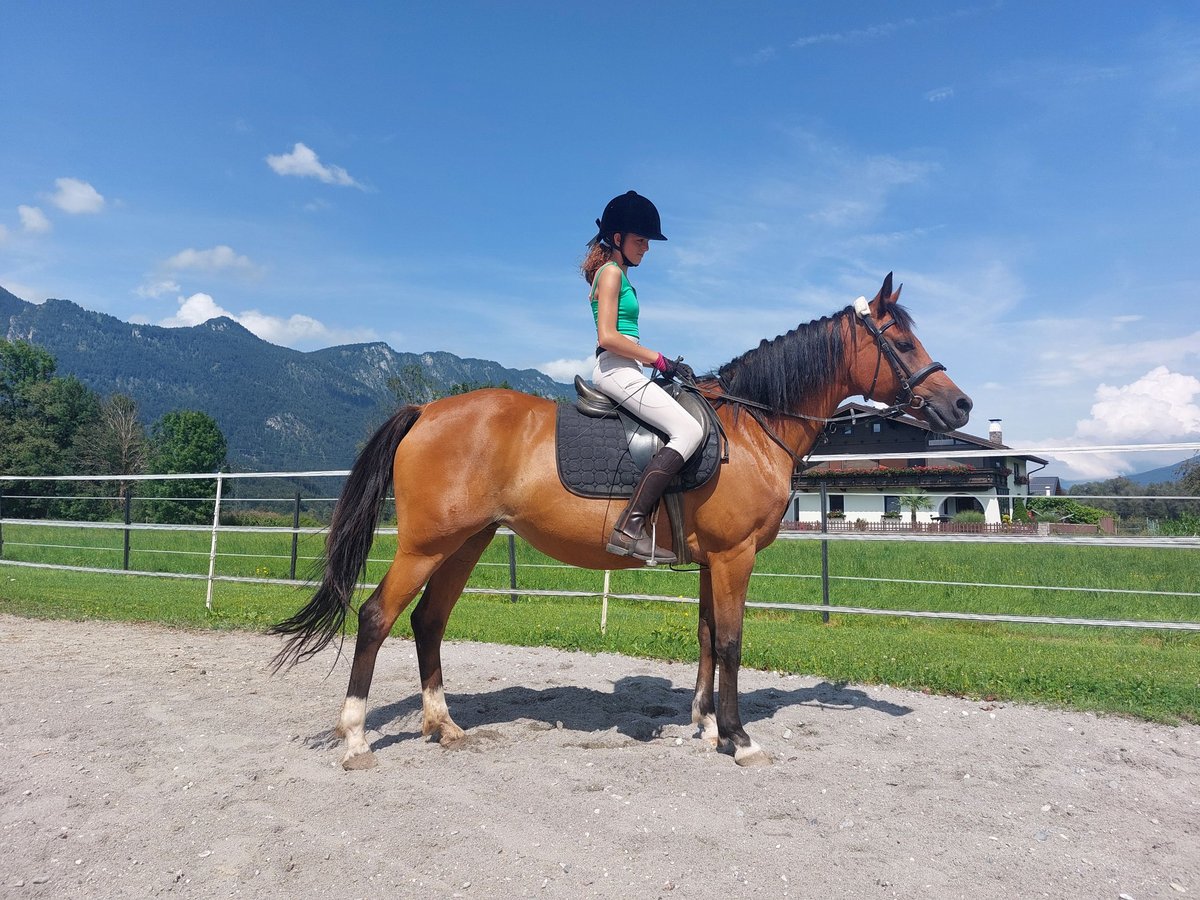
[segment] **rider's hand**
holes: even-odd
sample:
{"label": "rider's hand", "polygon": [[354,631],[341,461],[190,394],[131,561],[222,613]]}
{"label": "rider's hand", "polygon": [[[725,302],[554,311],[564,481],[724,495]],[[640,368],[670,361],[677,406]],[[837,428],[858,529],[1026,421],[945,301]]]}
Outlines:
{"label": "rider's hand", "polygon": [[688,364],[682,362],[682,358],[673,361],[666,358],[660,353],[652,366],[669,379],[678,379],[685,382],[694,381],[694,372]]}

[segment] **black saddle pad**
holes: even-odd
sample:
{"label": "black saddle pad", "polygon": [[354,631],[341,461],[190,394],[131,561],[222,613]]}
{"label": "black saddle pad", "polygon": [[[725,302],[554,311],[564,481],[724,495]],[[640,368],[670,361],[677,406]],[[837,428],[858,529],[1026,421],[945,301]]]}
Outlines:
{"label": "black saddle pad", "polygon": [[[556,452],[559,476],[565,488],[573,494],[591,498],[627,498],[631,496],[644,464],[665,441],[665,435],[623,414],[618,418],[596,418],[584,416],[573,405],[559,404],[556,426]],[[692,456],[668,489],[668,493],[684,492],[703,485],[714,475],[721,461],[718,429],[710,427],[702,445]]]}

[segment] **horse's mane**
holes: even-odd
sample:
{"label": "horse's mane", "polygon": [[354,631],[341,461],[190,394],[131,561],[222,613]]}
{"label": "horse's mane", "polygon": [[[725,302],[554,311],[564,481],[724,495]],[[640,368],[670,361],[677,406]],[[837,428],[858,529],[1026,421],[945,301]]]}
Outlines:
{"label": "horse's mane", "polygon": [[[818,392],[828,384],[831,374],[840,370],[845,363],[842,322],[856,313],[848,306],[839,312],[802,325],[771,340],[764,339],[759,345],[720,367],[716,372],[730,395],[744,398],[777,410],[795,409],[803,398]],[[893,303],[884,305],[880,315],[891,315],[900,329],[910,331],[913,325],[913,319],[904,307]]]}

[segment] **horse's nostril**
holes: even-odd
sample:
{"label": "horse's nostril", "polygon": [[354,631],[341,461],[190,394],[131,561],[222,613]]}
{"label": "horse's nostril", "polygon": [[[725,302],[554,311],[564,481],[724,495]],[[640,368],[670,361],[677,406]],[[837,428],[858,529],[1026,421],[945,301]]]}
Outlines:
{"label": "horse's nostril", "polygon": [[956,407],[965,413],[969,413],[973,407],[973,402],[967,395],[963,395],[956,401]]}

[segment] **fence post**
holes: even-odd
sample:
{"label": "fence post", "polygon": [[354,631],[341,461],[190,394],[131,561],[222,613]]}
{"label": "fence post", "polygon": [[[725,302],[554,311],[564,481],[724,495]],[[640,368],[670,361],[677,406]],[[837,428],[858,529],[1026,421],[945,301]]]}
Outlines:
{"label": "fence post", "polygon": [[130,545],[131,529],[128,527],[131,523],[131,493],[128,489],[124,496],[124,513],[123,517],[126,527],[123,534],[123,570],[128,571],[130,567]]}
{"label": "fence post", "polygon": [[510,602],[517,603],[520,597],[515,592],[517,585],[517,576],[515,546],[515,535],[509,534],[507,538],[508,547],[510,587],[514,592],[510,594]]}
{"label": "fence post", "polygon": [[601,633],[606,635],[608,605],[610,589],[610,578],[611,574],[610,570],[604,570],[602,602],[601,619]]}
{"label": "fence post", "polygon": [[298,553],[298,532],[300,519],[301,493],[298,489],[295,493],[293,512],[293,529],[291,543],[291,552],[289,576],[290,580],[296,580],[296,573]]}
{"label": "fence post", "polygon": [[217,544],[223,483],[222,476],[219,472],[216,476],[216,487],[210,553],[206,598],[206,609],[211,611],[216,558],[217,554]]}
{"label": "fence post", "polygon": [[[829,581],[828,540],[822,539],[821,544],[821,557],[822,573],[821,577],[822,589],[822,605],[828,607],[830,603],[829,588]],[[827,485],[823,480],[820,486],[821,522],[821,533],[828,534],[828,520],[827,516],[828,504],[828,490]],[[822,610],[822,623],[829,623],[829,614],[828,610]]]}
{"label": "fence post", "polygon": [[2,488],[0,488],[0,559],[3,555],[3,499],[4,493]]}

